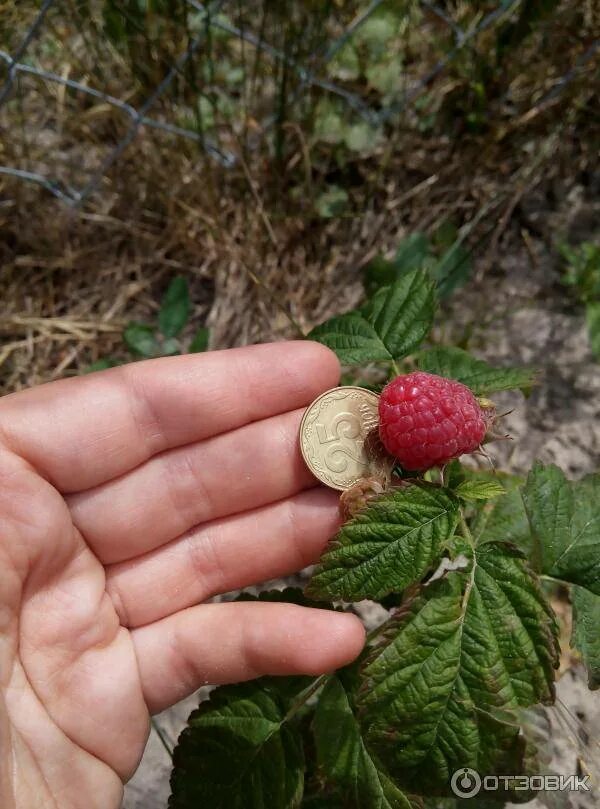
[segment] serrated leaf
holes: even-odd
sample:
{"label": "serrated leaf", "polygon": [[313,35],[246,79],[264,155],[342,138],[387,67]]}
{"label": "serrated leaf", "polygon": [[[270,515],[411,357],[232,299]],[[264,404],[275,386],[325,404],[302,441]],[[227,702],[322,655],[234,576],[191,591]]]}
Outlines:
{"label": "serrated leaf", "polygon": [[131,351],[146,358],[157,357],[160,353],[160,346],[155,334],[154,329],[147,325],[134,322],[128,324],[123,333],[123,338],[126,344]]}
{"label": "serrated leaf", "polygon": [[285,720],[286,707],[273,680],[257,681],[219,688],[191,714],[174,750],[169,809],[197,809],[202,806],[218,809],[291,809],[299,805],[302,797],[304,778],[304,760],[301,734],[297,726]]}
{"label": "serrated leaf", "polygon": [[418,783],[419,793],[449,794],[449,778],[459,767],[472,767],[481,773],[520,774],[526,747],[519,731],[519,709],[539,702],[550,703],[554,700],[554,670],[558,663],[557,623],[536,578],[515,548],[488,542],[475,551],[469,570],[452,572],[427,586],[392,617],[383,641],[364,665],[362,686],[357,698],[368,743],[382,758],[399,785],[410,790]]}
{"label": "serrated leaf", "polygon": [[169,338],[176,337],[187,323],[190,311],[190,302],[188,286],[186,280],[182,277],[176,277],[170,283],[162,300],[158,318],[159,326],[160,330],[165,337]]}
{"label": "serrated leaf", "polygon": [[437,347],[421,352],[417,358],[417,365],[421,370],[456,380],[466,385],[477,395],[483,395],[502,390],[531,387],[535,375],[531,369],[510,367],[504,368],[494,367],[457,347]]}
{"label": "serrated leaf", "polygon": [[591,347],[592,351],[596,358],[600,359],[600,302],[591,302],[586,305],[586,320]]}
{"label": "serrated leaf", "polygon": [[573,614],[573,625],[571,645],[580,652],[588,674],[588,685],[591,690],[600,689],[600,596],[597,595],[582,587],[574,586],[572,592]]}
{"label": "serrated leaf", "polygon": [[373,361],[390,360],[392,357],[372,325],[363,315],[357,312],[352,312],[341,316],[335,317],[316,327],[309,333],[308,338],[322,343],[334,350],[343,364],[350,365],[358,365]]}
{"label": "serrated leaf", "polygon": [[206,327],[200,327],[197,331],[189,346],[189,353],[197,353],[206,351],[208,348],[210,336],[210,330]]}
{"label": "serrated leaf", "polygon": [[600,596],[600,474],[591,475],[578,482],[568,481],[558,466],[536,463],[530,473],[523,491],[523,497],[532,532],[536,561],[541,572],[554,578],[584,587]]}
{"label": "serrated leaf", "polygon": [[371,322],[386,348],[394,359],[401,359],[414,351],[431,329],[435,308],[435,298],[433,286],[423,271],[417,270],[405,273],[390,287],[380,289],[365,307],[366,318]]}
{"label": "serrated leaf", "polygon": [[459,484],[454,491],[456,495],[465,500],[485,500],[492,499],[505,494],[506,490],[499,481],[475,479],[468,479]]}
{"label": "serrated leaf", "polygon": [[236,597],[235,601],[257,601],[271,603],[288,603],[306,607],[321,609],[334,609],[332,604],[322,601],[318,601],[309,599],[301,588],[297,587],[287,587],[281,590],[274,589],[263,591],[256,595],[243,591]]}
{"label": "serrated leaf", "polygon": [[451,493],[439,487],[415,484],[394,490],[374,499],[349,522],[342,526],[325,551],[306,591],[310,597],[338,600],[356,601],[367,598],[379,599],[392,592],[398,592],[421,579],[437,560],[444,544],[452,537],[458,521],[458,501]]}
{"label": "serrated leaf", "polygon": [[381,765],[372,757],[364,743],[359,725],[353,713],[346,690],[338,678],[333,676],[322,691],[313,721],[317,760],[320,771],[326,779],[339,787],[346,799],[344,806],[359,809],[411,809],[412,803],[392,781]]}
{"label": "serrated leaf", "polygon": [[531,531],[524,505],[520,487],[524,480],[517,477],[503,476],[503,482],[506,492],[504,496],[484,506],[479,510],[472,523],[471,528],[474,538],[478,544],[486,542],[510,542],[520,549],[529,560],[531,556],[531,548],[532,544]]}
{"label": "serrated leaf", "polygon": [[380,288],[369,302],[359,311],[353,311],[331,319],[313,329],[308,337],[324,344],[336,352],[341,362],[345,364],[357,364],[403,358],[415,350],[431,328],[435,307],[433,286],[424,273],[418,270],[405,274],[389,287]]}

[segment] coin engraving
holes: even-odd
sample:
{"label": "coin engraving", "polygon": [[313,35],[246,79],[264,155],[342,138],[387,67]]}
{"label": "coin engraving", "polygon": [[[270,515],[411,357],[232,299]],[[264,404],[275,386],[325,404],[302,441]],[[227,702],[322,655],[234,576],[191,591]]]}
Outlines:
{"label": "coin engraving", "polygon": [[360,479],[369,476],[389,477],[394,460],[380,452],[376,442],[368,442],[367,438],[378,426],[378,395],[371,391],[351,385],[328,390],[315,400],[306,410],[300,428],[300,444],[303,458],[315,476],[326,485],[339,490],[345,490],[356,484]]}

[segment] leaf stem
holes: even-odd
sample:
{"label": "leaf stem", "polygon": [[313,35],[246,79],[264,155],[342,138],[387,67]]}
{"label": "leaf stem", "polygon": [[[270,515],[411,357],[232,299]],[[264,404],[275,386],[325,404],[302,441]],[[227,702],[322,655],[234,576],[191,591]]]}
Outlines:
{"label": "leaf stem", "polygon": [[333,674],[323,674],[318,677],[303,691],[299,695],[292,703],[283,720],[284,723],[290,720],[306,703],[329,679]]}
{"label": "leaf stem", "polygon": [[470,530],[468,525],[462,508],[459,508],[459,518],[461,527],[464,537],[469,543],[474,551],[476,544],[474,538]]}
{"label": "leaf stem", "polygon": [[396,376],[399,376],[401,373],[398,365],[394,358],[391,361],[391,366]]}

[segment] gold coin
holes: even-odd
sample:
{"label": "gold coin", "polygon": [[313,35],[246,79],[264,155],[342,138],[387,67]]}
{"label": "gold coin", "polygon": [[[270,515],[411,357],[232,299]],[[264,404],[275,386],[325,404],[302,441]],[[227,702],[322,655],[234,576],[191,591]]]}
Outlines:
{"label": "gold coin", "polygon": [[321,482],[337,490],[345,490],[353,486],[363,477],[380,477],[389,480],[394,461],[385,451],[378,440],[378,394],[363,388],[352,386],[344,386],[331,389],[322,394],[307,408],[300,426],[300,446],[303,457],[310,470]]}

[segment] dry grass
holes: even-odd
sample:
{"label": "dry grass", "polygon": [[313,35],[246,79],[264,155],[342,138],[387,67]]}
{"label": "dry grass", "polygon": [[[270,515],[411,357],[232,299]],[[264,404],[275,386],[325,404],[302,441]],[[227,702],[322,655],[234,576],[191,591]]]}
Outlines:
{"label": "dry grass", "polygon": [[[145,127],[102,181],[99,191],[81,211],[72,211],[41,188],[0,175],[0,385],[5,392],[68,374],[77,374],[98,357],[123,354],[121,332],[126,320],[150,318],[171,276],[181,273],[188,278],[195,307],[192,322],[211,326],[213,348],[296,335],[334,312],[353,306],[362,294],[360,268],[376,253],[391,250],[410,229],[431,231],[448,218],[468,228],[468,241],[478,258],[478,278],[493,269],[496,252],[508,248],[502,240],[524,197],[538,190],[588,181],[595,169],[595,147],[600,127],[593,105],[598,93],[597,58],[591,58],[571,75],[568,71],[586,51],[599,20],[593,3],[565,2],[557,24],[544,31],[544,51],[535,36],[519,58],[527,68],[511,65],[508,76],[497,76],[483,126],[473,133],[451,117],[469,62],[448,69],[428,91],[439,113],[440,127],[424,134],[412,109],[387,130],[386,140],[370,155],[353,157],[340,165],[334,149],[315,140],[291,117],[283,130],[285,138],[282,161],[271,158],[259,130],[255,150],[241,147],[238,135],[229,130],[227,143],[240,157],[235,169],[224,169],[189,143]],[[128,120],[112,108],[29,77],[19,80],[19,101],[10,102],[0,120],[0,165],[26,165],[69,183],[82,182],[82,168],[94,168],[127,130]],[[69,46],[43,63],[60,73],[93,83],[99,71],[106,82],[103,90],[135,99],[136,87],[120,87],[114,52],[83,76],[80,36],[58,17],[52,26]],[[346,188],[351,199],[347,216],[322,220],[314,212],[314,197],[331,181]],[[410,72],[420,76],[436,54],[424,47],[422,64],[414,56]],[[435,42],[433,21],[422,21]],[[574,26],[587,19],[585,31]]]}

